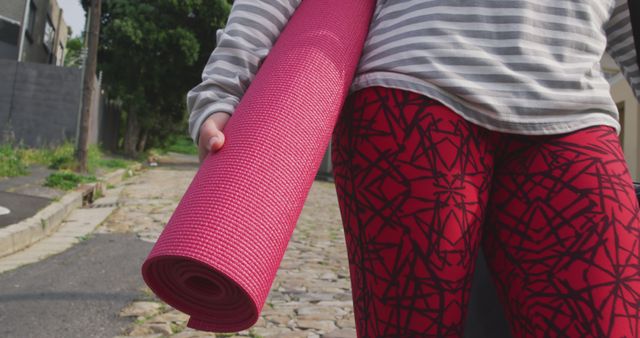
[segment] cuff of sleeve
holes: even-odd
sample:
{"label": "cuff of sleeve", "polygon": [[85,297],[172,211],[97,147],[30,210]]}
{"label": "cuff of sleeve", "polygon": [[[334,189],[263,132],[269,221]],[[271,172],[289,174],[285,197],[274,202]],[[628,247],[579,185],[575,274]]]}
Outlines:
{"label": "cuff of sleeve", "polygon": [[197,148],[198,144],[199,134],[201,126],[206,119],[213,114],[219,112],[224,112],[232,115],[236,105],[235,103],[220,101],[210,105],[204,110],[198,114],[196,119],[191,123],[191,137]]}

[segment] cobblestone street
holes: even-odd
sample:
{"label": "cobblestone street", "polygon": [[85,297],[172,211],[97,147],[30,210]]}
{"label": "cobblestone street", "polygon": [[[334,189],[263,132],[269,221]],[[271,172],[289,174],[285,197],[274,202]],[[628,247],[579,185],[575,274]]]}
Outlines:
{"label": "cobblestone street", "polygon": [[[218,334],[217,337],[346,337],[355,337],[347,258],[336,195],[333,183],[316,181],[312,188],[258,323],[249,330],[231,334]],[[149,170],[127,181],[120,200],[120,207],[97,229],[97,233],[135,233],[141,239],[151,242],[156,240],[195,173],[195,166],[176,165]],[[142,283],[140,287],[145,296],[121,310],[119,316],[132,318],[135,322],[121,335],[125,336],[164,337],[216,337],[215,334],[200,332],[185,328],[187,316],[159,301]]]}

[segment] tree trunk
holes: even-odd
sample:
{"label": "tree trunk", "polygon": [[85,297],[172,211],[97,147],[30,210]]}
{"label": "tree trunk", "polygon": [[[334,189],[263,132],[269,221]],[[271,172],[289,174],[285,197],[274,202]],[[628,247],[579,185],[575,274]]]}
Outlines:
{"label": "tree trunk", "polygon": [[97,54],[101,16],[101,0],[92,0],[90,11],[90,23],[88,41],[88,54],[84,69],[82,108],[80,119],[80,127],[76,152],[76,158],[79,162],[79,166],[78,170],[84,174],[87,170],[88,138],[90,123],[90,109],[92,105],[92,99],[94,79],[96,73],[97,59]]}
{"label": "tree trunk", "polygon": [[138,140],[140,133],[140,128],[136,112],[132,109],[127,112],[127,123],[125,136],[124,143],[124,150],[126,155],[133,157],[137,156],[137,148]]}
{"label": "tree trunk", "polygon": [[144,152],[146,145],[147,140],[149,131],[147,130],[149,129],[145,128],[141,131],[141,135],[140,140],[139,140],[137,149],[138,153]]}

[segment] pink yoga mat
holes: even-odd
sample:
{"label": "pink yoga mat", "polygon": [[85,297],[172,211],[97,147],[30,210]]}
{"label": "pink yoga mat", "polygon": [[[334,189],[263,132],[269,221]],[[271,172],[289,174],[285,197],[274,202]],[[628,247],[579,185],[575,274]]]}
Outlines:
{"label": "pink yoga mat", "polygon": [[191,316],[188,326],[196,329],[218,332],[231,332],[247,329],[257,321],[322,158],[355,72],[375,5],[375,0],[305,0],[298,8],[263,64],[225,129],[226,143],[220,151],[207,157],[178,206],[142,268],[143,277],[151,289],[167,303]]}

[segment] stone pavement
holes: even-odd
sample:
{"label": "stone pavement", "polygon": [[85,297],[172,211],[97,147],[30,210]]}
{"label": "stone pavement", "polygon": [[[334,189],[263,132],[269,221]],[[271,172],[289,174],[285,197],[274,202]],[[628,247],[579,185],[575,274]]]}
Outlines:
{"label": "stone pavement", "polygon": [[[104,202],[101,208],[116,208],[113,212],[95,231],[70,250],[41,262],[0,275],[0,336],[17,337],[91,337],[248,337],[314,337],[339,338],[356,337],[351,297],[346,250],[334,184],[315,180],[259,320],[251,329],[237,333],[217,334],[195,331],[184,327],[188,317],[158,300],[142,281],[140,270],[141,263],[158,237],[197,170],[197,163],[194,157],[172,156],[170,160],[161,161],[159,167],[147,170],[117,185],[114,190],[119,198]],[[483,330],[466,329],[477,337],[507,337],[503,335],[476,335]],[[481,303],[477,308],[486,312]]]}
{"label": "stone pavement", "polygon": [[105,196],[96,200],[90,208],[80,208],[72,211],[53,234],[42,239],[25,249],[4,257],[0,257],[0,273],[14,269],[24,265],[38,262],[52,255],[60,253],[70,248],[76,244],[82,241],[93,232],[97,225],[107,218],[115,208],[120,193],[122,188],[109,189],[105,191]]}
{"label": "stone pavement", "polygon": [[[334,183],[315,180],[313,184],[259,320],[251,329],[237,333],[217,334],[196,331],[185,327],[188,317],[157,299],[142,282],[140,286],[146,294],[121,310],[119,315],[134,321],[123,333],[121,337],[173,337],[186,338],[213,337],[352,338],[356,337],[346,250]],[[168,163],[167,158],[159,166],[129,180],[121,196],[121,207],[98,229],[98,233],[134,233],[144,241],[153,242],[157,239],[195,173],[197,166],[196,158],[173,155]],[[478,263],[470,307],[470,315],[466,323],[465,338],[505,338],[509,336],[502,312],[482,259]]]}
{"label": "stone pavement", "polygon": [[[313,185],[297,226],[259,321],[252,329],[234,334],[218,334],[217,337],[355,337],[346,251],[334,186],[332,183],[316,181]],[[160,163],[159,167],[129,180],[121,195],[120,208],[98,229],[97,233],[135,233],[143,240],[151,242],[156,240],[195,173],[196,163]],[[135,322],[124,332],[122,336],[166,337],[216,337],[215,334],[194,331],[185,328],[187,316],[173,309],[156,298],[143,297],[121,310],[120,316],[132,318]]]}

